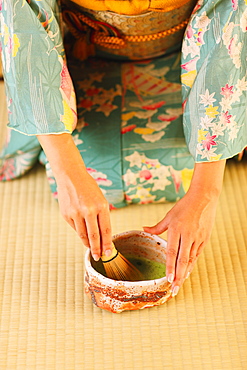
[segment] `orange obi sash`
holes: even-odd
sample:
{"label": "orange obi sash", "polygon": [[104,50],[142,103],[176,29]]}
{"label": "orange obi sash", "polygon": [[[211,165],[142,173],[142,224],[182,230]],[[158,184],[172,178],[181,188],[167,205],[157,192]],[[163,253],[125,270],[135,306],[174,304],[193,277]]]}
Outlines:
{"label": "orange obi sash", "polygon": [[[84,59],[91,55],[95,55],[95,48],[109,54],[134,60],[151,58],[161,55],[174,46],[179,46],[181,42],[184,31],[196,2],[196,0],[191,0],[179,8],[165,12],[149,11],[136,15],[117,14],[111,11],[96,11],[92,9],[83,8],[70,1],[66,1],[63,10],[63,18],[69,29],[77,41],[73,51],[75,58]],[[125,0],[121,1],[125,4]],[[107,2],[101,1],[105,4]]]}
{"label": "orange obi sash", "polygon": [[191,1],[189,0],[72,0],[77,4],[85,8],[97,11],[111,11],[119,14],[134,15],[143,13],[149,11],[155,11],[168,12],[174,9],[180,8],[180,7]]}

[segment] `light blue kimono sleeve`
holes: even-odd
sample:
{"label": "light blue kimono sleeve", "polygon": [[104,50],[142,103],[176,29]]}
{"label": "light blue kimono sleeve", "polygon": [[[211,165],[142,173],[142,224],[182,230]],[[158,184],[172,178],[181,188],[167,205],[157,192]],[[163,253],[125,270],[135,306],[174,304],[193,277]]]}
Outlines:
{"label": "light blue kimono sleeve", "polygon": [[0,8],[0,24],[1,28],[0,41],[2,52],[2,58],[9,116],[8,127],[27,135],[71,133],[76,125],[76,105],[74,89],[66,64],[62,34],[62,25],[59,5],[56,0],[2,0]]}
{"label": "light blue kimono sleeve", "polygon": [[204,162],[230,158],[239,153],[247,146],[247,2],[243,0],[215,0],[203,0],[198,2],[185,33],[182,50],[182,56],[181,75],[184,113],[183,117],[184,131],[188,147],[196,162]]}

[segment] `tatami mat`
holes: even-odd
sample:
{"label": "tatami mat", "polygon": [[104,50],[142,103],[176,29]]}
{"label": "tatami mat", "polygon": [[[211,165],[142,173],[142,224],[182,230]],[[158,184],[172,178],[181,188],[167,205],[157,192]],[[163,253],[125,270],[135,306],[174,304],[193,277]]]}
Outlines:
{"label": "tatami mat", "polygon": [[[0,369],[38,369],[42,370],[59,369],[111,370],[212,369],[247,369],[247,296],[246,292],[247,270],[247,159],[239,163],[232,161],[228,162],[225,175],[224,186],[217,213],[217,219],[210,242],[205,249],[191,276],[184,284],[177,297],[162,306],[136,311],[113,314],[98,308],[85,296],[83,291],[84,249],[79,239],[61,217],[56,201],[52,198],[43,168],[38,166],[22,179],[0,184]],[[173,205],[154,205],[132,206],[111,212],[113,234],[132,229],[142,229],[142,226],[155,224]],[[0,121],[6,121],[3,99],[0,94]],[[0,88],[3,94],[3,84]]]}

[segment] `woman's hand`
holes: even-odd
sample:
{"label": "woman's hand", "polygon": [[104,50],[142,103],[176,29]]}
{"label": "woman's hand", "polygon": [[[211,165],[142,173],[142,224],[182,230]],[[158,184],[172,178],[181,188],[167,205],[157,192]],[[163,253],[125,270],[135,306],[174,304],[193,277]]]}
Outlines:
{"label": "woman's hand", "polygon": [[79,168],[69,176],[57,176],[58,199],[60,207],[60,210],[64,218],[77,233],[82,240],[85,246],[90,248],[94,260],[98,261],[104,251],[105,255],[111,255],[111,229],[109,209],[109,205],[95,181],[87,172],[86,170],[80,170]]}
{"label": "woman's hand", "polygon": [[60,134],[58,135],[40,135],[38,138],[47,156],[57,183],[58,195],[60,210],[64,218],[77,233],[82,240],[85,246],[90,248],[94,259],[98,260],[104,251],[104,255],[111,255],[112,241],[109,204],[94,179],[89,175],[79,152],[70,134]]}
{"label": "woman's hand", "polygon": [[199,256],[210,237],[214,223],[217,204],[221,189],[225,164],[225,161],[196,164],[193,177],[190,188],[185,196],[180,200],[176,204],[158,224],[152,227],[145,227],[144,230],[154,234],[160,234],[167,230],[168,231],[167,242],[167,250],[166,273],[168,281],[172,284],[173,295],[177,294],[186,277],[190,274]]}

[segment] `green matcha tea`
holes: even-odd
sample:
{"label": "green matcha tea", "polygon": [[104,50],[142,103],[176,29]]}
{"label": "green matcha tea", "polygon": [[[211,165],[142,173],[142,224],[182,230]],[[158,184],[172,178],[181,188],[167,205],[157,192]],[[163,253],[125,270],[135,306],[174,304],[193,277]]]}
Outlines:
{"label": "green matcha tea", "polygon": [[[142,273],[143,277],[143,280],[152,280],[161,278],[165,276],[166,274],[166,268],[165,264],[159,262],[153,261],[143,257],[138,257],[131,255],[123,255]],[[98,262],[92,261],[92,265],[96,271],[105,276],[106,276],[106,274],[102,263],[100,259]]]}
{"label": "green matcha tea", "polygon": [[165,264],[151,260],[148,259],[143,257],[139,257],[128,255],[126,256],[125,256],[129,261],[131,263],[141,272],[144,278],[144,280],[149,280],[158,279],[163,277],[166,276],[166,268]]}

